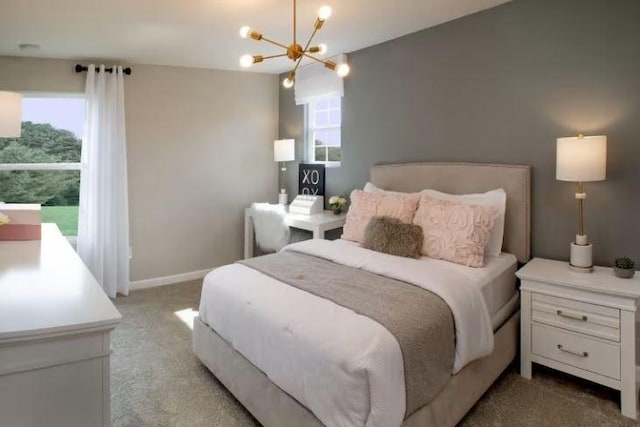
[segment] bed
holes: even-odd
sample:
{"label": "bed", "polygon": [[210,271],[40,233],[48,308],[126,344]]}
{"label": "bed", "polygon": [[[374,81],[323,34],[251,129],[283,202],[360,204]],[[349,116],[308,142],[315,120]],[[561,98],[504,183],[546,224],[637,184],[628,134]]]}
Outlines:
{"label": "bed", "polygon": [[[334,425],[401,426],[456,425],[514,358],[518,342],[519,306],[514,274],[518,263],[527,262],[530,255],[530,170],[529,166],[446,163],[417,163],[411,164],[374,166],[371,171],[371,183],[386,190],[413,192],[428,188],[455,194],[474,193],[503,188],[507,194],[503,255],[487,258],[487,265],[480,270],[436,260],[403,260],[366,250],[346,242],[313,241],[300,243],[291,250],[290,256],[308,256],[367,271],[377,278],[393,271],[393,278],[422,287],[457,281],[466,283],[466,305],[443,296],[452,312],[455,323],[455,355],[452,373],[418,406],[409,394],[409,382],[416,379],[408,374],[406,356],[386,329],[370,319],[327,300],[284,283],[275,276],[238,264],[222,267],[205,278],[199,316],[194,323],[193,345],[195,354],[253,415],[265,426],[313,426]],[[481,321],[473,321],[482,306],[490,336],[482,338]],[[489,352],[471,348],[489,340],[491,344]],[[441,286],[436,291],[446,293],[451,286]],[[291,269],[292,278],[305,276]]]}

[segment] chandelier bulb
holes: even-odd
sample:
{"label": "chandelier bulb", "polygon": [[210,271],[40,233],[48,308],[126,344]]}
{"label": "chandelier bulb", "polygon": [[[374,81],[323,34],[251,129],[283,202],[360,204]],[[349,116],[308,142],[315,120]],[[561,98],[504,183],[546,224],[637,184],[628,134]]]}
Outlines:
{"label": "chandelier bulb", "polygon": [[341,63],[336,69],[337,74],[341,77],[344,77],[348,75],[350,71],[350,68],[348,64],[344,63]]}
{"label": "chandelier bulb", "polygon": [[243,26],[239,31],[240,37],[244,39],[248,38],[251,31],[251,28],[248,26]]}
{"label": "chandelier bulb", "polygon": [[326,5],[320,8],[318,14],[318,19],[322,21],[326,21],[332,14],[332,8]]}
{"label": "chandelier bulb", "polygon": [[318,51],[319,54],[324,54],[328,51],[328,47],[327,44],[323,43],[322,43],[318,45],[319,50]]}
{"label": "chandelier bulb", "polygon": [[283,80],[282,84],[284,88],[289,89],[294,86],[294,81],[288,77]]}
{"label": "chandelier bulb", "polygon": [[246,54],[242,56],[241,55],[240,62],[241,67],[246,68],[248,68],[252,66],[254,62],[254,58],[252,55]]}

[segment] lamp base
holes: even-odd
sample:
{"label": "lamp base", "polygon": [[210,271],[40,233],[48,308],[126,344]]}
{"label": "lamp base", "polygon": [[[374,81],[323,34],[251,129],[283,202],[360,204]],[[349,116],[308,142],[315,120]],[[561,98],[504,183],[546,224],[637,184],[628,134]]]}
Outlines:
{"label": "lamp base", "polygon": [[574,272],[583,273],[591,273],[594,271],[594,267],[593,266],[589,267],[579,267],[569,264],[569,269]]}
{"label": "lamp base", "polygon": [[281,189],[281,191],[278,195],[278,203],[281,205],[287,205],[288,203],[288,194],[287,194],[285,189]]}
{"label": "lamp base", "polygon": [[[593,246],[589,243],[583,244],[571,243],[570,259],[570,263],[569,267],[572,271],[586,273],[593,272],[592,251]],[[580,236],[581,238],[576,240],[580,242],[586,241],[586,236]]]}

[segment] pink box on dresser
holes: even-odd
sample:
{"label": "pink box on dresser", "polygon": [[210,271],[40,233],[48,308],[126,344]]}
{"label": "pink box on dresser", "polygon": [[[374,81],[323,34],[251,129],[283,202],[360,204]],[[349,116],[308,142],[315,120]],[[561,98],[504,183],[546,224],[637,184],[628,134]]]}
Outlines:
{"label": "pink box on dresser", "polygon": [[0,212],[9,218],[9,223],[0,226],[0,240],[41,240],[41,206],[38,204],[18,204],[0,203]]}

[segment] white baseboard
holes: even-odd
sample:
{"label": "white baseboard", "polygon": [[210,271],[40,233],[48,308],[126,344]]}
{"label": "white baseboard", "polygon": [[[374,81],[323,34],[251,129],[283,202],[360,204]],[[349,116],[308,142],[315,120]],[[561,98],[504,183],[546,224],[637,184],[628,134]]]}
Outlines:
{"label": "white baseboard", "polygon": [[201,279],[213,269],[205,269],[207,270],[202,270],[155,278],[146,279],[130,282],[130,291],[138,290],[167,285]]}

